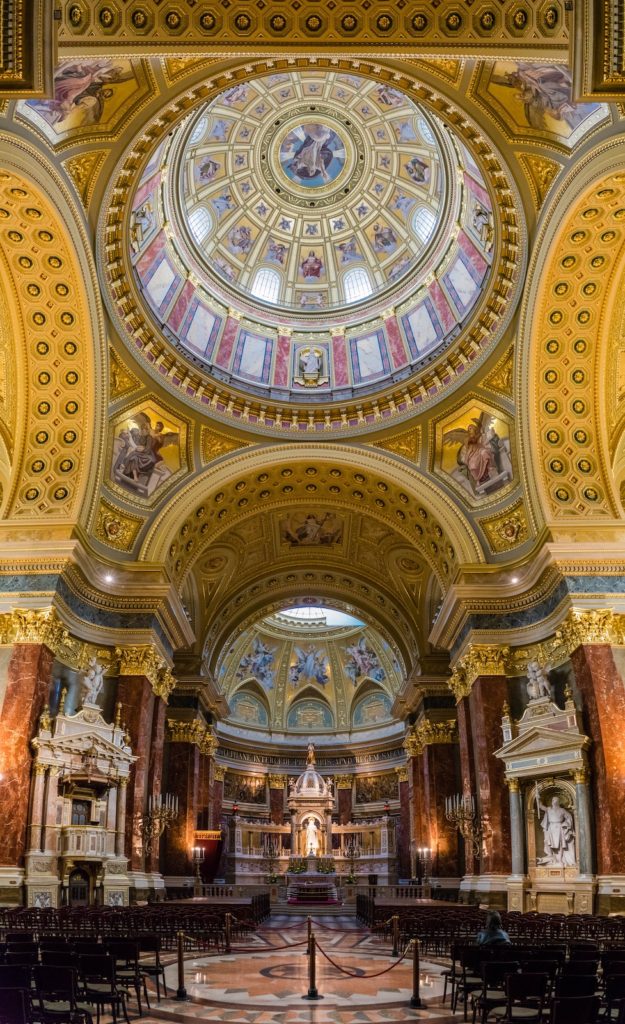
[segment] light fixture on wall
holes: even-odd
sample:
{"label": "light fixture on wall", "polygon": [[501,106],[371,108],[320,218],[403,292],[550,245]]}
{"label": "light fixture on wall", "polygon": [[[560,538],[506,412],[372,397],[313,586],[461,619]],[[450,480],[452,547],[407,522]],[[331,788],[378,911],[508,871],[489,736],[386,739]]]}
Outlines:
{"label": "light fixture on wall", "polygon": [[469,794],[457,794],[446,798],[445,807],[446,818],[452,827],[458,829],[465,842],[471,843],[475,855],[479,856],[483,837],[483,829],[476,810],[474,795]]}
{"label": "light fixture on wall", "polygon": [[149,796],[147,812],[142,816],[140,828],[142,839],[143,849],[146,854],[150,853],[155,842],[159,840],[162,835],[177,819],[179,815],[179,808],[178,797],[169,793]]}

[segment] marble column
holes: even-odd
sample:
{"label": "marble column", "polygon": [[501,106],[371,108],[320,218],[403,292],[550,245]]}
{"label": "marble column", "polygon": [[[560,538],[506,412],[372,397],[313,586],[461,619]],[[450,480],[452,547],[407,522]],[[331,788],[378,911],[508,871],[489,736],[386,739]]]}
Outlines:
{"label": "marble column", "polygon": [[593,842],[590,806],[589,774],[587,769],[583,768],[577,770],[574,775],[576,790],[576,803],[578,834],[577,839],[580,875],[593,875]]}
{"label": "marble column", "polygon": [[332,856],[332,812],[327,810],[326,815],[326,843],[325,854],[328,856]]}
{"label": "marble column", "polygon": [[[466,797],[475,796],[477,790],[475,770],[474,750],[469,697],[464,697],[457,703],[457,713],[459,744],[461,780],[461,794]],[[465,841],[463,845],[464,851],[464,868],[466,876],[474,876],[479,870],[479,859],[475,854],[471,843]]]}
{"label": "marble column", "polygon": [[44,810],[45,814],[42,847],[45,852],[56,855],[58,847],[57,838],[61,825],[57,820],[58,787],[59,779],[59,768],[49,768],[46,778],[46,786],[44,800]]}
{"label": "marble column", "polygon": [[0,803],[3,824],[0,833],[0,866],[22,867],[26,850],[32,761],[30,742],[36,730],[38,719],[49,698],[54,654],[43,644],[19,644],[14,646],[6,670],[6,688],[0,715],[0,733],[2,740],[0,751]]}
{"label": "marble column", "polygon": [[122,779],[117,789],[116,825],[115,850],[116,857],[122,857],[125,853],[125,842],[126,822],[128,779]]}
{"label": "marble column", "polygon": [[411,819],[408,770],[406,766],[397,770],[398,780],[399,814],[398,846],[397,850],[398,862],[398,877],[403,878],[411,877]]}
{"label": "marble column", "polygon": [[525,872],[525,834],[521,791],[518,779],[511,778],[506,780],[508,785],[509,797],[510,830],[511,838],[511,874],[517,876],[523,876]]}
{"label": "marble column", "polygon": [[195,743],[171,741],[168,743],[167,760],[168,791],[178,798],[179,817],[166,832],[164,842],[164,861],[166,875],[187,876],[192,875],[191,852],[194,842],[198,803],[198,781],[200,757],[199,749]]}
{"label": "marble column", "polygon": [[417,842],[417,846],[422,845],[430,848],[431,856],[429,874],[439,878],[458,878],[460,874],[458,832],[449,828],[445,814],[446,799],[456,794],[459,788],[456,764],[456,745],[452,743],[431,743],[426,746],[421,756],[422,766],[424,815],[426,826],[423,842]]}
{"label": "marble column", "polygon": [[411,877],[418,877],[419,867],[416,852],[417,847],[425,845],[425,838],[426,825],[423,812],[423,768],[421,754],[409,756],[407,765],[410,799],[410,840],[409,847],[410,851]]}
{"label": "marble column", "polygon": [[625,759],[623,739],[625,732],[625,683],[610,646],[606,644],[581,645],[570,655],[575,679],[581,695],[587,724],[587,730],[592,742],[589,754],[593,788],[593,800],[596,811],[596,830],[597,874],[602,875],[625,875],[625,869]]}
{"label": "marble column", "polygon": [[481,860],[481,874],[509,875],[511,870],[511,850],[509,804],[504,795],[505,779],[504,762],[492,755],[502,743],[501,721],[503,705],[508,695],[507,678],[502,675],[482,675],[475,679],[469,699],[473,741],[473,748],[479,812],[487,829]]}
{"label": "marble column", "polygon": [[[166,705],[162,698],[155,697],[153,707],[152,726],[150,740],[149,767],[149,774],[146,788],[149,796],[158,796],[162,791],[163,757],[165,731]],[[146,860],[146,870],[152,873],[160,873],[159,856],[159,843],[156,842]]]}
{"label": "marble column", "polygon": [[220,828],[222,817],[223,799],[225,768],[221,765],[213,764],[212,771],[212,788],[210,804],[209,827],[215,829]]}
{"label": "marble column", "polygon": [[132,752],[137,758],[132,770],[127,796],[126,809],[126,830],[125,853],[129,860],[129,869],[135,871],[145,870],[142,836],[140,830],[140,820],[146,811],[150,787],[150,778],[149,774],[153,716],[155,697],[149,679],[144,676],[120,676],[118,680],[118,700],[122,705],[122,721],[129,733]]}
{"label": "marble column", "polygon": [[46,766],[42,764],[34,764],[31,805],[28,848],[29,852],[40,852],[42,848],[42,829],[44,817],[44,796],[46,785]]}

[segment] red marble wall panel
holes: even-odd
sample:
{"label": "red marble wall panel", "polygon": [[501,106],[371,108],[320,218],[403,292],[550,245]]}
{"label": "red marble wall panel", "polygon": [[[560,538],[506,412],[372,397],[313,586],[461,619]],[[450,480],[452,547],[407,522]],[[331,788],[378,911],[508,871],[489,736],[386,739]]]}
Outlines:
{"label": "red marble wall panel", "polygon": [[331,382],[333,387],[339,387],[347,385],[349,381],[348,370],[346,341],[344,336],[335,335],[332,339],[333,377]]}
{"label": "red marble wall panel", "polygon": [[398,786],[400,806],[399,819],[398,850],[398,874],[400,878],[409,878],[411,873],[410,856],[411,823],[410,816],[409,783],[407,779],[406,781],[400,781]]}
{"label": "red marble wall panel", "polygon": [[424,794],[427,801],[427,821],[429,837],[425,844],[431,851],[431,875],[438,877],[458,877],[460,873],[458,832],[449,828],[445,815],[445,800],[459,791],[455,757],[456,747],[452,744],[433,744],[426,747],[422,754],[423,768]]}
{"label": "red marble wall panel", "polygon": [[166,832],[164,844],[164,873],[171,875],[192,875],[191,853],[194,841],[198,802],[198,787],[200,752],[195,744],[179,742],[169,742],[167,751],[168,761],[167,769],[168,791],[178,797],[179,814],[177,820]]}
{"label": "red marble wall panel", "polygon": [[219,828],[221,824],[223,799],[223,790],[224,786],[223,779],[219,780],[214,780],[212,787],[211,802],[211,812],[208,825],[212,828]]}
{"label": "red marble wall panel", "polygon": [[120,676],[118,682],[118,699],[122,704],[122,720],[125,724],[130,736],[132,752],[137,758],[132,770],[127,793],[125,854],[129,859],[129,868],[133,870],[142,870],[144,866],[141,835],[137,827],[138,818],[142,816],[147,806],[149,792],[150,754],[154,705],[156,699],[149,681],[146,677],[136,676]]}
{"label": "red marble wall panel", "polygon": [[282,788],[277,789],[271,788],[269,792],[270,802],[270,816],[272,823],[280,825],[283,824],[284,818],[284,789]]}
{"label": "red marble wall panel", "polygon": [[347,789],[338,789],[338,823],[343,825],[349,823],[352,819],[352,788]]}
{"label": "red marble wall panel", "polygon": [[396,317],[393,316],[385,321],[388,342],[393,368],[397,369],[407,364],[409,358],[399,328]]}
{"label": "red marble wall panel", "polygon": [[274,382],[275,386],[287,386],[289,382],[289,377],[291,345],[291,340],[289,336],[279,335],[277,341],[275,363]]}
{"label": "red marble wall panel", "polygon": [[49,698],[53,655],[47,647],[38,644],[14,646],[7,668],[7,686],[0,716],[0,822],[0,865],[22,866],[26,843],[26,832],[28,816],[32,758],[30,742],[36,730],[39,717]]}
{"label": "red marble wall panel", "polygon": [[481,873],[509,874],[511,870],[511,845],[509,807],[505,782],[504,762],[492,754],[501,746],[503,740],[501,722],[503,705],[509,694],[506,676],[481,676],[475,680],[469,700],[473,738],[473,749],[480,813],[487,817],[491,833],[485,844],[481,860]]}
{"label": "red marble wall panel", "polygon": [[594,806],[601,811],[595,818],[597,865],[598,874],[625,874],[625,818],[623,811],[625,804],[625,683],[618,669],[612,650],[606,645],[582,645],[571,656],[571,661],[584,706],[589,735],[593,742],[590,752]]}
{"label": "red marble wall panel", "polygon": [[209,827],[210,799],[210,784],[213,758],[205,754],[200,754],[199,761],[197,812],[196,828],[202,829]]}

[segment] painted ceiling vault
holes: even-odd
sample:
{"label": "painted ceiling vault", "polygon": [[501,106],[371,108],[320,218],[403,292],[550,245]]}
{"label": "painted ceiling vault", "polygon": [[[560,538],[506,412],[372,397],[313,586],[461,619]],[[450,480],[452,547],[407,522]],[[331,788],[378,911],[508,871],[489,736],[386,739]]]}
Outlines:
{"label": "painted ceiling vault", "polygon": [[[61,55],[48,96],[24,95],[0,107],[0,605],[50,609],[86,643],[154,645],[163,664],[211,679],[221,695],[224,730],[249,740],[259,734],[391,737],[400,701],[445,690],[448,673],[475,636],[484,644],[499,632],[530,642],[579,603],[592,601],[597,572],[604,590],[624,596],[625,446],[623,107],[591,98],[578,102],[565,56],[568,31],[559,6],[528,5],[530,26],[475,8],[463,50],[449,48],[449,3],[422,29],[406,22],[404,43],[387,55],[366,56],[382,29],[368,13],[362,53],[316,49],[258,58],[233,9],[211,28],[203,4],[175,30],[199,50],[186,58],[168,51],[173,24],[151,11],[143,27],[108,2],[96,8],[79,0],[61,28]],[[340,625],[289,618],[289,607],[342,609],[357,621]],[[444,55],[415,58],[409,41],[421,30]],[[507,43],[487,59],[470,54],[498,30]],[[196,41],[207,35],[249,42],[209,53]],[[348,10],[320,28],[330,49]],[[258,14],[258,38],[275,30]]]}

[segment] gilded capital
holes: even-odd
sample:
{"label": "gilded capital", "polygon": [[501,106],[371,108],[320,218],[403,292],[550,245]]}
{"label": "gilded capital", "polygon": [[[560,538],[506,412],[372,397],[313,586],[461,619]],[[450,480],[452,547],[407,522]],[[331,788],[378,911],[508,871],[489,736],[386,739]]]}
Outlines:
{"label": "gilded capital", "polygon": [[337,790],[351,790],[353,786],[354,780],[354,774],[343,774],[345,775],[335,776],[335,782]]}
{"label": "gilded capital", "polygon": [[519,780],[517,778],[507,777],[505,780],[507,786],[510,792],[519,792],[520,786]]}
{"label": "gilded capital", "polygon": [[268,784],[270,789],[280,790],[284,788],[286,781],[286,776],[279,774],[269,774],[267,777]]}
{"label": "gilded capital", "polygon": [[568,655],[580,645],[605,644],[623,644],[625,636],[625,617],[615,614],[611,609],[581,611],[571,610],[556,632],[554,638],[554,644],[564,647]]}
{"label": "gilded capital", "polygon": [[187,720],[167,719],[168,739],[172,742],[187,743],[197,745],[199,752],[207,756],[214,756],[218,746],[218,742],[211,729],[204,724],[200,719]]}
{"label": "gilded capital", "polygon": [[167,703],[169,697],[175,686],[175,679],[160,653],[152,645],[143,645],[128,647],[116,647],[115,655],[119,662],[119,674],[125,676],[141,676],[147,678],[156,696],[161,698]]}
{"label": "gilded capital", "polygon": [[481,676],[501,676],[506,674],[506,666],[510,651],[509,645],[484,645],[476,644],[470,646],[463,656],[459,659],[449,680],[449,685],[458,702],[470,694],[475,680]]}
{"label": "gilded capital", "polygon": [[403,746],[404,749],[408,758],[416,757],[422,752],[422,748],[415,736],[412,733],[407,735],[404,741]]}
{"label": "gilded capital", "polygon": [[581,768],[577,769],[573,772],[573,778],[576,785],[584,785],[588,784],[590,776],[589,770],[586,766]]}
{"label": "gilded capital", "polygon": [[213,778],[215,782],[223,782],[226,772],[226,767],[223,765],[215,765],[213,771]]}
{"label": "gilded capital", "polygon": [[455,742],[457,738],[457,725],[454,719],[436,722],[423,718],[415,725],[412,732],[408,738],[411,748],[414,752],[411,756],[422,753],[426,747],[435,744],[450,744]]}
{"label": "gilded capital", "polygon": [[398,783],[407,782],[409,781],[408,770],[407,766],[402,766],[395,769]]}
{"label": "gilded capital", "polygon": [[65,660],[75,667],[79,667],[80,656],[86,645],[72,637],[65,626],[59,619],[54,607],[43,610],[23,609],[15,609],[5,614],[0,615],[0,644],[45,644],[55,655],[63,655]]}

